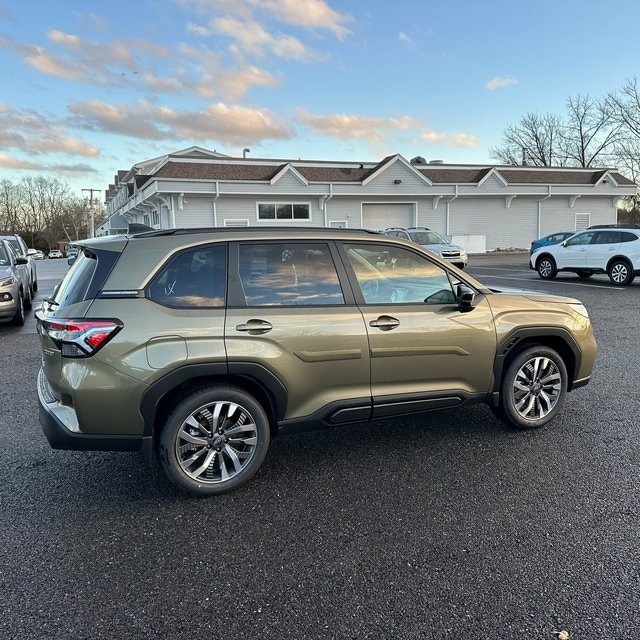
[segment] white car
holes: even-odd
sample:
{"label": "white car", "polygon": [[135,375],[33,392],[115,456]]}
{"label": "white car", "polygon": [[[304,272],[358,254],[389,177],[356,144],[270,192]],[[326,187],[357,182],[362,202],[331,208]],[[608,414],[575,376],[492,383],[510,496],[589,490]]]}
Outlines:
{"label": "white car", "polygon": [[629,285],[640,272],[640,227],[611,226],[595,227],[577,233],[559,244],[541,247],[531,255],[529,268],[537,271],[541,279],[554,279],[559,271],[575,272],[580,278],[587,278],[594,274],[600,273],[607,274],[613,284],[623,286]]}
{"label": "white car", "polygon": [[60,250],[54,249],[49,251],[48,256],[49,259],[56,258],[62,258],[63,256],[62,252]]}

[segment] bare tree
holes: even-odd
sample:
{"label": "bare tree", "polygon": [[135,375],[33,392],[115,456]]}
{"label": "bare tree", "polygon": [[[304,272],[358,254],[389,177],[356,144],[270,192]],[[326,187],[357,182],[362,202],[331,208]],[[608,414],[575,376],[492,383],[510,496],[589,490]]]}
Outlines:
{"label": "bare tree", "polygon": [[15,233],[21,229],[21,213],[23,205],[22,198],[22,193],[19,186],[6,179],[0,180],[0,232],[11,233]]}
{"label": "bare tree", "polygon": [[490,149],[490,156],[502,164],[512,165],[529,164],[536,166],[564,166],[566,162],[566,156],[563,143],[563,125],[559,117],[553,114],[542,115],[530,112],[525,115],[517,125],[508,125],[503,134],[502,145]]}
{"label": "bare tree", "polygon": [[563,139],[564,153],[570,166],[586,167],[609,166],[614,147],[621,138],[621,125],[614,120],[607,99],[596,100],[587,95],[580,96],[570,97],[567,101],[567,119],[563,129]]}

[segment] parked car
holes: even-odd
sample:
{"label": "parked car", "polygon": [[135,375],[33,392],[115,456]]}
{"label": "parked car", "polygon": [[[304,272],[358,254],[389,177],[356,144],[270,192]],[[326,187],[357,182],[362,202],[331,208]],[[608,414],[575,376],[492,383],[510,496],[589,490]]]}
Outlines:
{"label": "parked car", "polygon": [[415,243],[431,251],[440,257],[460,268],[464,268],[467,266],[468,258],[466,251],[460,246],[453,244],[436,232],[426,227],[415,227],[407,228],[393,227],[382,230],[382,233],[389,236],[401,238]]}
{"label": "parked car", "polygon": [[34,248],[29,248],[28,251],[28,255],[32,257],[35,260],[43,260],[45,257],[43,252]]}
{"label": "parked car", "polygon": [[530,254],[532,254],[541,247],[560,243],[567,239],[576,233],[576,231],[562,231],[547,235],[531,242],[530,250]]}
{"label": "parked car", "polygon": [[77,257],[78,253],[78,248],[74,246],[68,248],[66,253],[67,263],[71,266],[75,261]]}
{"label": "parked car", "polygon": [[28,259],[18,255],[10,242],[4,239],[0,239],[0,320],[4,322],[8,321],[21,327],[25,321],[25,309],[31,309],[32,305]]}
{"label": "parked car", "polygon": [[559,271],[575,272],[580,278],[586,278],[598,273],[607,274],[613,284],[623,286],[629,285],[640,272],[640,229],[632,227],[625,228],[599,227],[579,232],[559,244],[543,247],[534,252],[530,257],[529,267],[536,270],[542,279],[554,279]]}
{"label": "parked car", "polygon": [[89,450],[139,450],[149,462],[155,449],[166,477],[184,489],[199,495],[219,494],[237,487],[254,475],[264,460],[271,438],[281,433],[352,424],[386,417],[473,403],[488,403],[494,414],[516,428],[539,428],[559,414],[567,392],[589,383],[597,346],[586,309],[578,300],[541,294],[492,290],[417,244],[363,230],[316,228],[247,228],[176,229],[82,240],[81,252],[52,296],[36,314],[43,362],[37,383],[43,431],[53,448]]}
{"label": "parked car", "polygon": [[25,242],[22,237],[16,234],[0,236],[0,238],[9,241],[18,256],[27,260],[29,280],[30,295],[32,297],[38,289],[37,270],[34,257],[29,254],[29,250]]}
{"label": "parked car", "polygon": [[63,258],[63,255],[61,251],[56,249],[51,249],[48,254],[48,258],[51,259]]}

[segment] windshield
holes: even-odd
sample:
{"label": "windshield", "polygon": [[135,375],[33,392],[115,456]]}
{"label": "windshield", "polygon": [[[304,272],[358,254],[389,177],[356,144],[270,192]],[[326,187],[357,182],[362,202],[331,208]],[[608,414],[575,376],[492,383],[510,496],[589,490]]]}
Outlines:
{"label": "windshield", "polygon": [[411,239],[416,243],[421,245],[440,244],[449,244],[449,242],[444,238],[437,233],[433,231],[415,232],[411,232]]}

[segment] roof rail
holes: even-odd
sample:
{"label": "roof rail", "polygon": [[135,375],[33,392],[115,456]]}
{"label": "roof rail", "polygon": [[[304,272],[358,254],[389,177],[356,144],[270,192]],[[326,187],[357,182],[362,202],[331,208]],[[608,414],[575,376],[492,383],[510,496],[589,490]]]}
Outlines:
{"label": "roof rail", "polygon": [[179,228],[145,231],[133,234],[135,238],[148,237],[155,237],[196,234],[213,233],[232,233],[271,232],[287,232],[324,233],[328,231],[333,234],[348,233],[357,233],[379,235],[377,231],[369,229],[353,228],[313,227],[287,226],[283,227],[273,226],[264,226],[255,227],[213,227]]}

